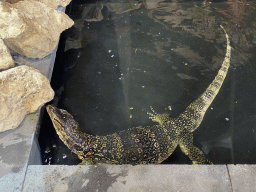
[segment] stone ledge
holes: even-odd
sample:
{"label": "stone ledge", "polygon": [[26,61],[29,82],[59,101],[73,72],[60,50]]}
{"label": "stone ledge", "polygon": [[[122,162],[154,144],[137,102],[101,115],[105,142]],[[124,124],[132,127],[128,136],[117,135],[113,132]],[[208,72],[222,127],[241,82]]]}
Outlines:
{"label": "stone ledge", "polygon": [[133,192],[164,191],[179,191],[183,192],[200,191],[224,191],[226,192],[231,191],[231,186],[226,165],[139,165],[135,166],[127,165],[93,165],[77,166],[55,165],[46,166],[34,165],[29,165],[28,168],[24,184],[24,192],[41,191],[86,191],[91,192],[95,191],[122,192]]}
{"label": "stone ledge", "polygon": [[232,184],[233,191],[236,192],[246,191],[247,192],[255,192],[256,190],[256,165],[227,165]]}

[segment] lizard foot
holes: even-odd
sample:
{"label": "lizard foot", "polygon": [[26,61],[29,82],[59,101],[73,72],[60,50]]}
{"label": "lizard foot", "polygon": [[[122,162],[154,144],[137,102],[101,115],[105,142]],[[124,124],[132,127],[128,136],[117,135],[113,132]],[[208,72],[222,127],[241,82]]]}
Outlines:
{"label": "lizard foot", "polygon": [[149,114],[149,119],[150,119],[154,122],[160,123],[158,124],[161,125],[161,126],[166,123],[170,121],[171,119],[169,114],[167,113],[161,114],[157,114],[153,108],[154,107],[150,106],[151,110],[153,113],[151,113],[147,112],[148,116]]}

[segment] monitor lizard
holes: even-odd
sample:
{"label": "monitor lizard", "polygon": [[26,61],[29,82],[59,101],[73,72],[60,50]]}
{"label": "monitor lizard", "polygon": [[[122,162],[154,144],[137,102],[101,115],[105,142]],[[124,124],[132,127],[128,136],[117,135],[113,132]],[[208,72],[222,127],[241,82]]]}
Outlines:
{"label": "monitor lizard", "polygon": [[218,93],[223,83],[228,71],[230,65],[231,49],[229,37],[224,28],[221,26],[225,33],[227,44],[226,55],[219,71],[215,78],[202,95],[200,96],[186,108],[184,112],[180,114],[177,118],[172,118],[168,115],[164,114],[157,114],[151,106],[152,113],[148,113],[152,122],[158,122],[159,125],[148,126],[144,127],[135,127],[104,136],[91,135],[80,131],[79,125],[72,115],[65,110],[49,105],[46,107],[55,129],[60,138],[71,151],[78,155],[82,162],[81,164],[138,164],[156,164],[160,163],[169,157],[179,144],[181,149],[189,158],[193,164],[211,163],[200,149],[193,145],[193,132],[199,127],[208,108]]}

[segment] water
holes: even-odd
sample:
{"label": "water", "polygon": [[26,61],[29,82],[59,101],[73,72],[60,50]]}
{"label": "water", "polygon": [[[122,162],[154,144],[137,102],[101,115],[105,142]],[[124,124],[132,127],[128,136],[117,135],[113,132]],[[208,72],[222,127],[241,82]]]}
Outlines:
{"label": "water", "polygon": [[[231,64],[228,74],[217,96],[207,111],[203,121],[197,130],[193,132],[194,138],[193,144],[202,150],[208,159],[215,164],[221,164],[256,163],[256,95],[255,57],[256,53],[255,44],[255,15],[256,3],[252,1],[229,1],[215,2],[191,2],[181,1],[166,2],[154,1],[141,3],[131,2],[113,3],[99,2],[91,4],[83,4],[79,1],[73,1],[67,12],[75,22],[74,26],[63,33],[53,74],[52,85],[56,92],[54,103],[71,113],[78,122],[82,131],[96,135],[106,135],[137,126],[145,126],[154,124],[148,117],[147,112],[151,112],[150,105],[154,108],[157,113],[170,113],[171,117],[176,117],[185,110],[187,106],[203,93],[214,78],[224,58],[226,50],[226,38],[219,24],[223,25],[230,37],[232,49]],[[81,161],[58,138],[47,114],[45,112],[39,138],[43,164],[77,164]],[[178,148],[164,163],[192,163]]]}

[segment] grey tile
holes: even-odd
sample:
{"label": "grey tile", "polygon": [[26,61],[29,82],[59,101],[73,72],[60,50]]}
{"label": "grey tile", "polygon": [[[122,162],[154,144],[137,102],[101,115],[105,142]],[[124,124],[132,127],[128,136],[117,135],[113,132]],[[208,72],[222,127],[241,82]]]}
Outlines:
{"label": "grey tile", "polygon": [[0,134],[0,160],[1,158],[0,165],[0,191],[20,191],[24,180],[28,160],[31,148],[31,139],[34,133],[38,120],[39,112],[33,114],[29,114],[23,121],[21,125],[18,128],[1,133]]}
{"label": "grey tile", "polygon": [[[2,177],[0,177],[0,191],[3,192],[17,192],[21,191],[24,179],[25,178],[26,166],[21,167],[23,168],[18,168],[18,170],[14,170],[10,171],[7,169],[7,174],[6,174]],[[5,167],[1,167],[0,169],[0,173],[7,168]],[[5,171],[3,172],[6,173]]]}
{"label": "grey tile", "polygon": [[223,191],[227,192],[232,190],[231,189],[227,170],[225,165],[219,165],[215,166],[209,165],[140,165],[136,166],[126,165],[99,165],[95,166],[91,165],[85,166],[45,166],[29,165],[24,185],[24,192],[37,191],[64,191],[73,192],[77,191],[96,192],[121,192],[155,191],[168,192],[172,191],[175,192],[180,190],[180,192],[202,191],[206,192],[209,191]]}
{"label": "grey tile", "polygon": [[232,186],[234,192],[239,192],[243,191],[250,192],[255,192],[256,190],[256,165],[228,165],[228,168],[231,180]]}

